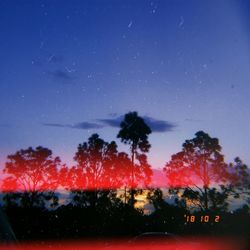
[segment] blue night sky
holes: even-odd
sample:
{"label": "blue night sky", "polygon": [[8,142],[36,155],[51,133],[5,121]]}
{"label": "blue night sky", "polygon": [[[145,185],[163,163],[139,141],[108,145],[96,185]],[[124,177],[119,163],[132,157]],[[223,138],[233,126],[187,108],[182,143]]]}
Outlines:
{"label": "blue night sky", "polygon": [[[245,163],[250,164],[250,134],[249,130],[250,118],[250,54],[250,4],[246,1],[177,1],[100,1],[54,1],[24,1],[0,0],[0,32],[1,36],[0,49],[0,110],[1,114],[0,127],[0,163],[3,167],[5,156],[19,149],[39,145],[48,147],[65,162],[71,163],[78,144],[86,140],[92,133],[96,132],[107,141],[115,140],[122,115],[129,111],[137,111],[151,126],[154,132],[150,137],[152,148],[148,158],[154,167],[162,167],[172,154],[179,151],[184,140],[192,138],[197,130],[203,130],[213,137],[218,137],[227,160],[231,161],[236,156],[240,156]],[[128,147],[119,144],[121,151]]]}

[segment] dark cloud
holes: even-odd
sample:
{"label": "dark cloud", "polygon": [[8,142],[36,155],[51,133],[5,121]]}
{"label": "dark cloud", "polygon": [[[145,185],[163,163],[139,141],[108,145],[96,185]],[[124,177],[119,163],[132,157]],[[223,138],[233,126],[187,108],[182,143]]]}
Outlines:
{"label": "dark cloud", "polygon": [[71,127],[71,125],[62,124],[56,123],[43,123],[44,126],[58,127]]}
{"label": "dark cloud", "polygon": [[[117,128],[119,128],[121,123],[124,118],[124,114],[119,116],[114,114],[112,114],[112,118],[98,119],[96,119],[96,122],[84,122],[73,124],[68,124],[50,123],[46,123],[42,124],[45,126],[60,127],[68,128],[81,129],[98,129],[103,128],[107,126]],[[176,126],[175,124],[168,121],[163,120],[159,120],[148,116],[142,116],[142,117],[152,130],[154,132],[168,132],[173,131],[173,130]]]}
{"label": "dark cloud", "polygon": [[115,117],[119,116],[119,114],[114,112],[113,113],[109,113],[108,116],[111,117]]}
{"label": "dark cloud", "polygon": [[65,83],[65,81],[68,82],[73,80],[75,78],[71,76],[71,74],[64,70],[59,69],[57,70],[47,72],[56,80],[62,81],[62,79]]}
{"label": "dark cloud", "polygon": [[[52,77],[53,80],[58,81],[62,83],[71,83],[75,78],[73,74],[72,73],[76,71],[74,70],[70,70],[66,67],[62,68],[61,66],[58,66],[58,64],[62,63],[64,60],[63,56],[59,55],[51,54],[49,57],[41,59],[42,58],[37,58],[31,61],[32,65],[37,66],[41,68],[43,72],[45,72]],[[52,64],[54,64],[53,67],[56,66],[57,68],[56,70],[55,68],[51,69],[52,65]]]}
{"label": "dark cloud", "polygon": [[[156,119],[148,116],[142,116],[142,117],[152,130],[154,132],[169,132],[173,130],[176,126],[174,123],[168,121]],[[118,116],[113,118],[100,119],[96,120],[98,121],[112,127],[120,127],[120,125],[122,121],[124,118],[123,114],[122,116]]]}
{"label": "dark cloud", "polygon": [[82,129],[99,129],[105,126],[103,126],[103,125],[95,123],[85,122],[80,122],[82,123],[71,124],[67,124],[51,123],[43,123],[44,126],[57,127],[65,128]]}
{"label": "dark cloud", "polygon": [[80,122],[82,123],[78,123],[74,125],[74,128],[83,129],[97,129],[105,127],[101,124],[94,123],[88,122]]}
{"label": "dark cloud", "polygon": [[101,119],[97,119],[97,121],[102,123],[111,127],[120,127],[120,123],[121,123],[124,117],[125,116],[117,116],[119,117],[109,118]]}
{"label": "dark cloud", "polygon": [[145,121],[149,126],[152,130],[154,132],[168,132],[173,131],[173,129],[177,127],[177,125],[171,122],[163,120],[156,119],[148,116],[143,116],[143,118]]}

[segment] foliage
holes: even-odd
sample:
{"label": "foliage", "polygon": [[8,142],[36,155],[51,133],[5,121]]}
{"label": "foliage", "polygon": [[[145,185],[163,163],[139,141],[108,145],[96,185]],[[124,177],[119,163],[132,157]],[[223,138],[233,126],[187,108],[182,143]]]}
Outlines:
{"label": "foliage", "polygon": [[249,205],[250,203],[250,170],[247,165],[243,163],[241,159],[237,156],[234,160],[234,162],[229,164],[230,184],[229,182],[228,189],[230,189],[230,193],[235,197],[233,198],[240,198],[247,201]]}
{"label": "foliage", "polygon": [[53,157],[52,151],[46,148],[40,146],[34,149],[30,147],[27,149],[21,149],[14,154],[7,157],[7,161],[3,172],[8,176],[3,181],[2,189],[13,192],[5,195],[4,199],[7,205],[13,203],[17,205],[17,206],[30,207],[34,206],[43,207],[49,202],[51,206],[56,206],[58,199],[54,192],[58,186],[58,176],[59,168],[61,165],[61,161],[59,157]]}
{"label": "foliage", "polygon": [[[171,156],[171,160],[166,165],[164,169],[170,184],[186,201],[203,210],[211,209],[220,207],[222,208],[226,208],[226,201],[228,194],[223,186],[229,179],[227,164],[224,161],[224,157],[221,153],[221,147],[217,138],[213,138],[203,131],[200,131],[195,134],[196,137],[190,140],[186,140],[181,151]],[[214,187],[221,188],[219,193]]]}
{"label": "foliage", "polygon": [[95,207],[98,202],[106,203],[113,199],[114,200],[115,189],[121,187],[126,180],[130,161],[127,154],[118,152],[116,143],[113,141],[109,143],[100,138],[98,134],[94,134],[89,137],[88,141],[80,144],[74,158],[77,163],[77,165],[73,167],[63,174],[67,175],[65,179],[69,181],[64,185],[74,193],[73,204],[81,206],[90,206]]}

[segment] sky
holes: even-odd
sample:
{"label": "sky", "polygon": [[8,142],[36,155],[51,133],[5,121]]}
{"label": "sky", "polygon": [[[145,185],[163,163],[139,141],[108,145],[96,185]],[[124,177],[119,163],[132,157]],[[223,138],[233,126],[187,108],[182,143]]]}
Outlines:
{"label": "sky", "polygon": [[85,142],[92,133],[97,133],[107,141],[117,140],[120,150],[128,150],[127,146],[122,145],[116,137],[119,130],[119,124],[124,114],[130,111],[137,111],[151,127],[153,132],[149,137],[152,147],[149,154],[149,160],[153,167],[162,168],[172,155],[181,150],[182,143],[187,139],[191,139],[197,131],[202,130],[219,139],[227,161],[232,161],[237,155],[250,166],[250,134],[249,130],[250,116],[250,56],[250,6],[249,1],[236,0],[204,1],[184,1],[177,0],[155,1],[112,1],[104,0],[78,1],[74,0],[26,1],[0,0],[0,9],[0,165],[3,167],[6,156],[22,148],[41,146],[49,148],[66,163],[73,164],[73,157],[79,143]]}

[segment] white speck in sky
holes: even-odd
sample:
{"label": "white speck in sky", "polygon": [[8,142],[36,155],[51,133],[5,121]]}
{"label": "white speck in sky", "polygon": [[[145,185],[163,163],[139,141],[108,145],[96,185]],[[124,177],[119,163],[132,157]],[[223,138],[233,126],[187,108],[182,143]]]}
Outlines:
{"label": "white speck in sky", "polygon": [[203,68],[206,70],[208,68],[207,64],[203,64]]}
{"label": "white speck in sky", "polygon": [[54,57],[53,53],[48,59],[48,62],[51,62]]}
{"label": "white speck in sky", "polygon": [[180,18],[180,21],[178,27],[181,28],[182,28],[184,24],[184,19],[182,15]]}
{"label": "white speck in sky", "polygon": [[68,73],[71,73],[77,71],[74,69],[70,69],[67,67],[64,68],[66,69]]}
{"label": "white speck in sky", "polygon": [[41,41],[40,44],[40,49],[42,49],[44,45],[44,41]]}
{"label": "white speck in sky", "polygon": [[153,14],[155,14],[157,9],[157,4],[156,4],[153,2],[150,3],[151,7],[153,7],[153,8],[150,12]]}
{"label": "white speck in sky", "polygon": [[131,27],[133,23],[133,21],[131,20],[128,25],[128,28],[132,28]]}

